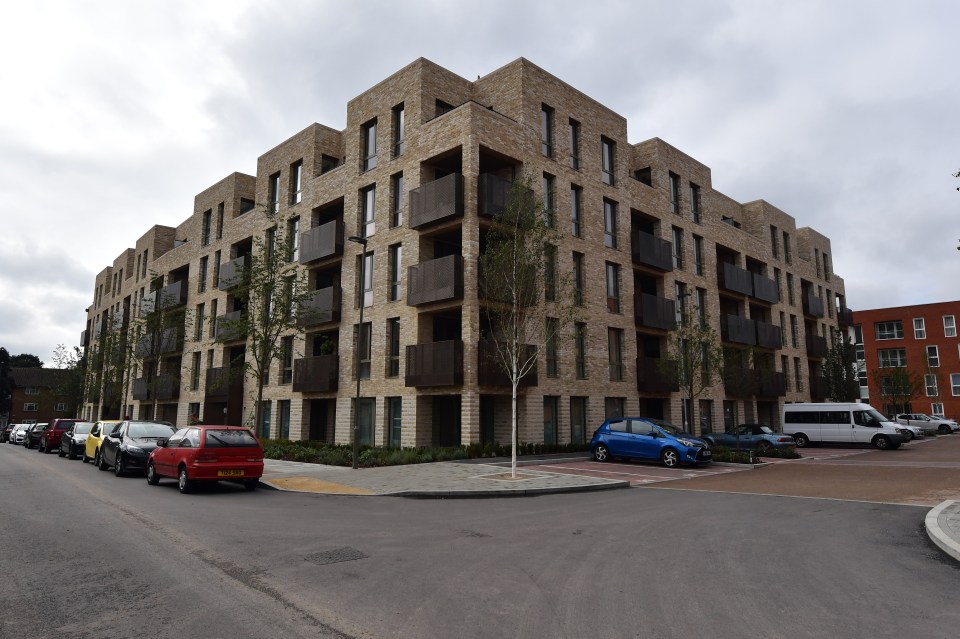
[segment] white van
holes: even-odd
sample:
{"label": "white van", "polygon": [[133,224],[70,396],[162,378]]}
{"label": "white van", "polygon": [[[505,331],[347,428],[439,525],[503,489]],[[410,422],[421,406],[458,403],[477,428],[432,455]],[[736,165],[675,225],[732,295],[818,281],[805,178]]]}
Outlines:
{"label": "white van", "polygon": [[898,449],[903,442],[909,440],[909,434],[868,404],[862,403],[793,403],[783,405],[783,432],[794,437],[797,447],[804,447],[812,443],[869,443],[880,449]]}

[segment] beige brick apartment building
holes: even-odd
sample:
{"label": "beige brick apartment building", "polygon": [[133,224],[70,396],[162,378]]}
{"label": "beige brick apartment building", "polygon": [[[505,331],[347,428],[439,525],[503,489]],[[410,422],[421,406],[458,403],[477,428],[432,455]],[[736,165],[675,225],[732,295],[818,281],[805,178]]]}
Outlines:
{"label": "beige brick apartment building", "polygon": [[[522,441],[586,441],[606,415],[637,414],[684,421],[680,395],[656,373],[680,306],[702,309],[727,346],[752,351],[740,370],[696,400],[695,433],[750,419],[778,424],[781,403],[824,398],[820,370],[832,332],[851,323],[842,280],[832,272],[830,240],[762,200],[741,204],[713,189],[709,168],[659,139],[629,144],[626,119],[522,58],[472,82],[421,58],[349,102],[343,132],[315,123],[258,158],[257,176],[234,173],[196,196],[193,214],[177,227],[154,226],[98,275],[82,343],[95,354],[85,417],[159,417],[184,425],[193,414],[210,423],[253,424],[255,383],[216,383],[245,358],[245,341],[216,343],[217,317],[243,312],[244,302],[233,297],[229,275],[242,267],[266,230],[280,219],[298,239],[296,259],[315,290],[316,313],[293,342],[292,356],[274,363],[265,392],[263,434],[349,443],[355,392],[354,354],[361,292],[365,306],[359,408],[362,441],[382,445],[447,445],[485,441],[509,442],[510,391],[480,357],[482,300],[477,297],[478,259],[497,197],[515,176],[531,177],[563,237],[557,249],[557,269],[570,274],[583,292],[585,322],[572,327],[553,353],[541,347],[536,378],[524,387],[520,404]],[[158,295],[192,311],[195,322],[166,343],[157,359],[131,371],[121,391],[103,387],[103,368],[110,360],[95,355],[105,326],[122,331],[138,313],[151,311]],[[351,234],[367,237],[368,277],[358,281],[361,245],[346,240]]]}

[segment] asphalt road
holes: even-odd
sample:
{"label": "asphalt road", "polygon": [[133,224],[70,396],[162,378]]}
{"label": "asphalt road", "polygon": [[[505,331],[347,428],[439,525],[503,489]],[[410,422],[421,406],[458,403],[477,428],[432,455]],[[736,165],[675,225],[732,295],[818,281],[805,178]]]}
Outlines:
{"label": "asphalt road", "polygon": [[378,497],[339,497],[244,490],[230,485],[183,497],[171,480],[150,488],[142,478],[116,478],[87,465],[0,444],[0,637],[410,637],[951,637],[960,625],[960,568],[928,541],[921,525],[927,507],[649,488],[528,498],[433,501]]}

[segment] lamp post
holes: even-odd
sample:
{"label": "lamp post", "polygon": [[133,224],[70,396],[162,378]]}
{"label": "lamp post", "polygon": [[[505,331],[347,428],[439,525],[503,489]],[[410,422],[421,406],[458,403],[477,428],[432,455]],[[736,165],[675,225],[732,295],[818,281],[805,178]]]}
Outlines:
{"label": "lamp post", "polygon": [[359,455],[359,429],[361,389],[360,362],[360,352],[362,347],[363,315],[365,303],[364,297],[365,289],[365,261],[367,242],[367,238],[358,236],[349,236],[347,240],[360,244],[362,248],[359,278],[359,297],[360,310],[355,353],[356,393],[354,412],[354,421],[352,433],[352,468],[357,470]]}

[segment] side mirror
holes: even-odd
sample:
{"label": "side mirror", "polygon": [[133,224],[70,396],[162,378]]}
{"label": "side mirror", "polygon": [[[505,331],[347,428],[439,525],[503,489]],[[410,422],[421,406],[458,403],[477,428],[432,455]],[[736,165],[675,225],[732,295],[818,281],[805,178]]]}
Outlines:
{"label": "side mirror", "polygon": [[159,439],[157,442],[157,446],[161,448],[165,448],[167,445],[167,439]]}

